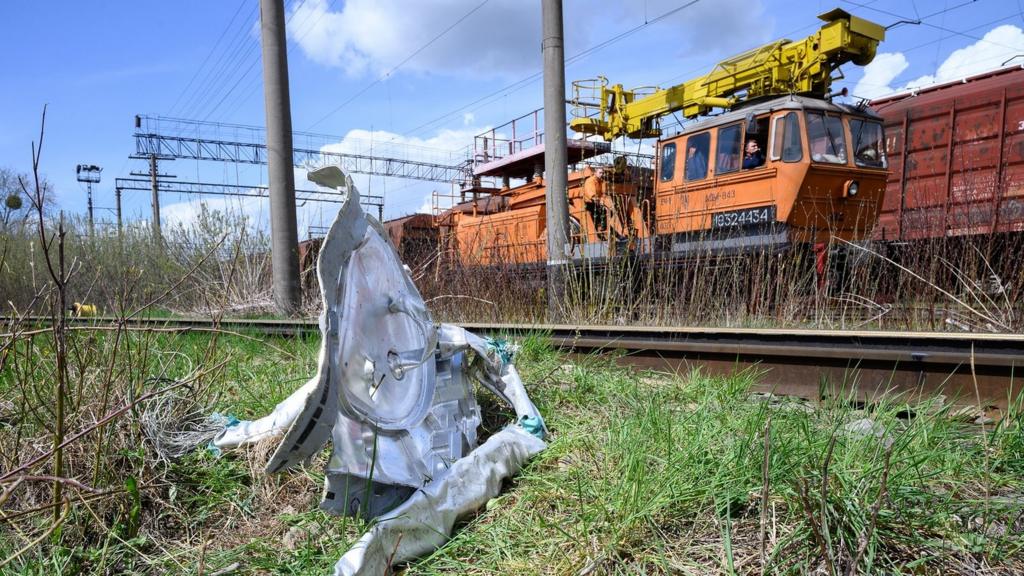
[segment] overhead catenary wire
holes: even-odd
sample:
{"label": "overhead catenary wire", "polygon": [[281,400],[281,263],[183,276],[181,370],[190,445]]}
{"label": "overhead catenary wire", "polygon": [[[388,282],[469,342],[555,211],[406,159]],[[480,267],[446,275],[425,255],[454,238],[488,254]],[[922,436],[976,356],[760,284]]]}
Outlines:
{"label": "overhead catenary wire", "polygon": [[[820,27],[820,20],[794,29],[779,35],[782,39],[794,34],[801,34],[809,30]],[[674,76],[657,84],[662,85],[671,83],[681,78],[690,76],[706,69],[706,64]],[[977,1],[978,0],[967,0],[961,4],[928,14],[924,16],[919,16],[917,20],[923,21]],[[870,5],[875,3],[879,0],[869,0],[863,3],[859,3],[848,0],[843,0],[844,2],[855,5],[859,7],[873,9]],[[902,17],[889,13],[898,18]]]}
{"label": "overhead catenary wire", "polygon": [[[224,67],[225,73],[220,75],[220,82],[217,89],[210,90],[208,97],[204,99],[202,105],[197,108],[193,115],[198,116],[205,110],[204,120],[208,119],[216,114],[224,103],[238,88],[241,83],[257,69],[257,65],[261,62],[260,45],[259,40],[249,37],[252,41],[248,45],[248,50],[241,51],[245,46],[244,41],[240,46],[240,50],[236,52],[236,57],[231,60],[231,64],[238,63],[234,66],[228,65]],[[307,0],[296,0],[292,5],[286,21],[286,25],[290,24],[293,18],[304,5]],[[241,70],[241,74],[235,78],[234,71]],[[234,77],[235,79],[225,91],[224,89],[231,81]],[[253,27],[259,22],[258,18],[253,23]],[[206,108],[211,103],[212,107]]]}
{"label": "overhead catenary wire", "polygon": [[306,130],[310,130],[318,125],[342,109],[372,88],[380,83],[400,68],[433,44],[488,3],[490,0],[484,0],[464,14],[457,20],[427,42],[416,49],[400,62],[389,70],[383,75],[365,86],[339,105],[312,124]]}
{"label": "overhead catenary wire", "polygon": [[[1015,13],[992,20],[964,30],[964,32],[972,32],[992,26],[1018,17],[1018,13]],[[933,39],[908,48],[899,51],[905,54],[938,43],[942,39]],[[951,70],[956,70],[975,65],[977,63],[972,61],[951,68]],[[865,99],[876,99],[881,97],[899,93],[905,91],[901,89],[895,91]],[[865,84],[869,86],[880,87],[889,87],[869,84]],[[921,86],[907,89],[925,88]],[[852,96],[859,97],[857,95]]]}
{"label": "overhead catenary wire", "polygon": [[[244,0],[235,11],[211,49],[195,72],[176,102],[182,104],[179,109],[179,116],[201,116],[207,119],[217,114],[244,81],[256,71],[261,60],[258,50],[259,43],[252,33],[259,22],[258,4]],[[292,0],[287,21],[291,23],[294,17],[305,4],[307,0]],[[312,14],[306,14],[299,23],[300,29],[310,21]],[[246,13],[243,8],[251,5],[252,9]],[[237,23],[233,34],[231,28]],[[197,178],[200,171],[197,163]],[[258,73],[256,79],[261,79]]]}
{"label": "overhead catenary wire", "polygon": [[[384,75],[368,85],[312,125],[308,129],[315,127],[382,81],[450,31],[490,1],[485,0],[462,16],[450,26],[414,51]],[[695,4],[701,0],[690,0],[636,26],[588,48],[566,59],[566,64],[571,64],[631,35],[648,26],[665,19]],[[407,132],[406,135],[417,132],[427,127],[461,112],[468,108],[495,96],[524,87],[543,75],[539,72],[531,75],[471,102],[415,128]],[[255,68],[255,64],[250,64],[243,76],[235,80],[230,89],[217,102],[204,119],[208,119],[245,78]],[[313,27],[309,27],[303,35],[307,34]],[[297,9],[292,11],[290,17],[294,15]],[[200,111],[205,106],[199,106]]]}
{"label": "overhead catenary wire", "polygon": [[208,95],[213,86],[224,74],[226,63],[233,58],[245,44],[246,37],[257,17],[258,6],[253,5],[252,9],[248,11],[240,21],[230,40],[226,43],[216,59],[208,66],[193,90],[182,102],[177,115],[186,116],[200,104],[204,97]]}
{"label": "overhead catenary wire", "polygon": [[200,65],[195,71],[193,75],[168,110],[168,114],[172,113],[178,104],[192,86],[199,75],[211,58],[224,38],[249,0],[241,0],[238,7],[210,50]]}
{"label": "overhead catenary wire", "polygon": [[[577,62],[649,26],[659,22],[685,9],[697,4],[700,0],[688,0],[680,5],[664,12],[657,16],[585,49],[566,59],[567,65]],[[405,136],[415,133],[436,123],[441,122],[469,108],[486,101],[523,88],[543,77],[542,72],[537,72],[475,100],[404,133]],[[395,135],[389,142],[392,142],[399,136]]]}
{"label": "overhead catenary wire", "polygon": [[[404,136],[417,133],[434,125],[442,122],[468,109],[489,104],[491,99],[507,93],[514,92],[541,78],[541,73],[535,73],[470,102],[421,124],[404,133]],[[590,48],[566,60],[567,65],[586,55],[635,32],[647,25],[652,24],[681,10],[696,2],[689,2],[636,27]],[[925,15],[919,18],[923,21],[976,2],[978,0],[969,0]],[[860,7],[877,10],[870,6],[877,0],[872,0],[862,3],[843,0]],[[674,77],[666,82],[670,82],[679,78],[691,75],[705,68],[701,67]],[[811,24],[786,34],[791,34],[815,26]],[[898,18],[903,17],[889,13]],[[932,40],[928,45],[937,42]]]}
{"label": "overhead catenary wire", "polygon": [[229,97],[233,94],[241,82],[248,78],[256,68],[260,61],[260,59],[254,59],[249,65],[242,74],[210,109],[208,113],[203,116],[202,120],[205,121],[209,120],[217,111],[225,101]]}
{"label": "overhead catenary wire", "polygon": [[[222,89],[233,77],[235,72],[242,67],[247,60],[256,55],[256,48],[258,44],[247,32],[240,36],[239,40],[220,62],[218,66],[211,71],[209,83],[198,92],[190,107],[186,110],[182,110],[181,117],[196,117],[218,96]],[[259,20],[252,20],[248,25],[253,26]]]}
{"label": "overhead catenary wire", "polygon": [[[404,136],[416,133],[435,124],[442,122],[476,105],[509,92],[513,92],[526,86],[533,82],[542,78],[543,72],[536,72],[532,74],[492,92],[473,101],[432,119],[404,133]],[[635,33],[648,26],[656,23],[698,3],[701,0],[689,0],[681,5],[667,11],[658,16],[588,48],[564,60],[567,65],[574,63],[602,49]]]}
{"label": "overhead catenary wire", "polygon": [[[199,107],[193,116],[198,118],[201,114],[204,120],[209,119],[225,101],[237,88],[241,82],[255,70],[261,61],[260,42],[258,36],[254,38],[250,36],[247,48],[231,61],[238,64],[226,68],[227,73],[221,76],[221,81],[216,90],[211,90],[208,96],[204,101],[203,106]],[[259,26],[259,17],[253,23],[254,28]],[[234,71],[241,71],[235,79]],[[287,22],[291,21],[291,15],[289,15]],[[202,114],[205,109],[206,113]]]}
{"label": "overhead catenary wire", "polygon": [[[301,42],[318,24],[325,14],[329,13],[337,0],[332,0],[325,11],[321,12],[314,20],[312,16],[312,11],[299,23],[295,25],[295,30],[303,30],[301,34],[294,32],[288,36],[289,52],[301,46]],[[225,105],[228,117],[242,109],[242,105],[250,100],[262,91],[255,89],[262,84],[262,74],[255,74],[249,81],[237,94],[234,98]],[[289,22],[300,9],[307,4],[303,3],[292,9],[289,17]],[[244,76],[249,76],[255,67],[251,65]],[[205,117],[208,118],[212,116],[212,112]],[[227,98],[221,99],[221,103]],[[312,24],[308,23],[312,20]]]}
{"label": "overhead catenary wire", "polygon": [[[952,11],[975,3],[978,0],[968,0],[924,15],[918,15],[917,22],[926,26],[933,26],[925,21],[940,16]],[[976,40],[983,40],[967,33],[975,31],[1001,22],[1016,17],[1017,13],[996,19],[963,31],[950,30],[942,28],[950,33]],[[902,20],[911,20],[901,15],[871,7],[877,0],[870,0],[866,2],[858,2],[850,0],[844,0],[844,2],[862,8],[874,10]],[[670,84],[681,78],[691,76],[706,67],[702,66],[675,76],[657,84],[659,85]],[[942,38],[930,40],[910,48],[900,50],[900,52],[905,53],[942,42]],[[817,24],[812,23],[805,26],[800,27],[780,35],[783,37],[802,32],[817,26]],[[968,63],[955,68],[962,68],[974,63]],[[1004,47],[1016,49],[1020,47],[1012,47],[1003,45]],[[998,45],[1002,44],[992,43]]]}
{"label": "overhead catenary wire", "polygon": [[[978,0],[968,0],[966,1],[943,9],[924,16],[917,19],[921,25],[935,29],[945,33],[959,36],[997,46],[1008,48],[1015,49],[1018,47],[1012,47],[963,32],[951,29],[944,26],[929,23],[924,20],[937,16],[944,15],[950,11],[974,4]],[[851,0],[842,0],[846,3],[900,19],[909,20],[913,20],[884,9],[877,8]],[[945,38],[941,37],[932,43],[942,42]]]}

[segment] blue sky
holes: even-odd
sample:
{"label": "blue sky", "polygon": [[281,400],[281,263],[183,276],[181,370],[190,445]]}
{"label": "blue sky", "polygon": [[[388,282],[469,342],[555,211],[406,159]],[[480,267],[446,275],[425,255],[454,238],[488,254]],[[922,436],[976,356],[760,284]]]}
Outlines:
{"label": "blue sky", "polygon": [[[263,125],[263,97],[256,21],[258,0],[181,0],[174,2],[3,2],[0,11],[5,33],[0,36],[0,166],[24,171],[30,167],[30,142],[37,137],[42,106],[49,104],[42,170],[55,185],[60,206],[69,212],[85,212],[85,190],[75,179],[74,168],[79,162],[103,166],[103,180],[96,189],[96,205],[113,207],[113,178],[146,169],[142,161],[130,160],[134,114],[160,115],[251,125]],[[336,136],[321,141],[345,150],[365,150],[372,140],[377,151],[416,157],[427,149],[458,150],[471,143],[473,135],[541,106],[541,79],[519,82],[540,71],[540,2],[533,0],[286,0],[289,19],[289,66],[294,128]],[[674,0],[564,0],[566,52],[571,57],[630,30],[637,30],[568,64],[567,80],[604,75],[626,85],[671,85],[708,70],[718,60],[776,38],[801,38],[817,29],[816,15],[837,6],[886,26],[902,19],[922,19],[920,25],[901,25],[890,30],[875,62],[865,70],[848,64],[843,84],[859,95],[870,96],[989,70],[1024,51],[1024,7],[1020,0],[872,1],[701,0],[654,23],[644,24],[689,2]],[[410,213],[428,204],[431,190],[447,191],[447,185],[362,176],[359,187],[386,195],[386,218]],[[266,181],[262,169],[223,163],[167,162],[162,169],[187,180],[250,184]],[[165,219],[187,222],[198,200],[170,195],[163,199]],[[124,206],[129,217],[145,218],[149,209],[147,193],[126,192]],[[329,219],[331,210],[305,206],[299,230]],[[252,200],[240,208],[264,219],[266,207]],[[213,208],[231,206],[231,201],[208,199]],[[111,212],[99,210],[96,217],[110,220]]]}

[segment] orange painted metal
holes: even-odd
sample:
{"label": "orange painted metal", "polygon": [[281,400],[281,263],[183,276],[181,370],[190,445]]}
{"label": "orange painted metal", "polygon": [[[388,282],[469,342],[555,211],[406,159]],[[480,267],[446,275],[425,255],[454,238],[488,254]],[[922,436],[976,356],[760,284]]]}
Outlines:
{"label": "orange painted metal", "polygon": [[[541,177],[497,194],[508,199],[506,210],[487,214],[458,213],[451,216],[457,257],[463,265],[517,265],[544,262],[547,255],[546,237],[545,182]],[[610,166],[603,175],[600,168],[587,167],[582,170],[570,173],[568,181],[569,214],[572,222],[571,241],[574,248],[584,244],[605,243],[613,253],[619,240],[634,241],[649,238],[650,232],[643,204],[645,183],[615,172]]]}
{"label": "orange painted metal", "polygon": [[[790,242],[827,242],[832,236],[852,241],[864,238],[876,222],[886,183],[885,169],[858,167],[851,152],[842,163],[813,162],[810,142],[804,137],[800,145],[800,159],[787,162],[770,154],[762,166],[752,169],[739,169],[730,165],[731,172],[718,175],[724,160],[721,154],[712,154],[708,164],[706,178],[688,182],[685,177],[685,154],[675,154],[676,167],[670,180],[657,179],[655,190],[657,210],[656,231],[659,235],[704,232],[713,228],[712,218],[716,213],[762,207],[774,207],[776,224],[786,224]],[[707,122],[707,129],[692,128],[682,135],[662,140],[658,147],[660,159],[665,146],[675,145],[678,150],[687,150],[690,141],[708,137],[710,150],[717,150],[719,130],[744,123],[744,109],[731,120]],[[754,118],[775,127],[777,120],[796,110],[802,136],[807,134],[804,108],[799,103],[788,107],[772,105],[763,114],[754,109]],[[845,149],[852,150],[850,117],[819,102],[813,110],[821,109],[840,115],[844,127]],[[858,183],[858,193],[852,197],[844,195],[844,188],[850,180]]]}
{"label": "orange painted metal", "polygon": [[[867,237],[876,222],[886,184],[884,162],[876,156],[874,165],[862,163],[863,143],[853,139],[853,122],[866,122],[879,127],[879,119],[869,111],[833,105],[825,101],[799,97],[786,97],[755,104],[698,123],[679,135],[663,139],[657,146],[657,158],[673,162],[674,166],[656,166],[653,186],[633,179],[598,174],[591,166],[570,174],[568,184],[572,255],[605,258],[625,250],[642,253],[659,248],[647,239],[655,236],[672,240],[661,244],[661,249],[682,252],[691,251],[695,234],[697,243],[711,241],[697,249],[731,249],[754,245],[827,242],[832,238],[858,240]],[[497,192],[508,201],[503,210],[488,214],[462,213],[448,216],[456,255],[463,265],[531,264],[546,260],[544,181],[538,177],[526,184]],[[731,129],[735,139],[746,133],[747,138],[769,142],[776,136],[771,130],[788,117],[797,133],[794,158],[771,154],[756,168],[742,169],[739,153],[717,154],[719,134]],[[820,151],[821,140],[808,137],[807,113],[827,115],[833,121],[834,138],[843,152],[830,156]],[[703,178],[688,181],[685,149],[693,141],[702,138],[709,157]],[[880,131],[875,152],[881,154]]]}
{"label": "orange painted metal", "polygon": [[[570,217],[571,257],[605,259],[620,253],[686,254],[696,250],[743,250],[753,247],[782,248],[799,244],[826,243],[835,238],[852,241],[866,238],[876,224],[887,182],[881,119],[871,111],[797,95],[757,102],[689,126],[684,133],[658,141],[655,170],[638,169],[617,161],[615,166],[588,166],[569,174],[567,187]],[[543,264],[547,257],[544,179],[528,173],[544,157],[535,148],[518,164],[513,178],[528,174],[525,185],[487,189],[490,196],[458,205],[435,218],[444,252],[466,266]],[[691,143],[702,138],[707,157],[702,178],[688,179],[686,157]],[[761,162],[744,169],[740,143],[752,140],[764,145],[767,153]]]}

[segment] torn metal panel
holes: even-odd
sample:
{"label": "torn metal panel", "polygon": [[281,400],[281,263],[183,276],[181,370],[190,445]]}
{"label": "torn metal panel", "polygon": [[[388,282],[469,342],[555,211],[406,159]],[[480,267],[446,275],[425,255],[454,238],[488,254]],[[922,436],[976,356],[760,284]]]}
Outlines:
{"label": "torn metal panel", "polygon": [[[383,519],[339,565],[342,574],[363,574],[366,566],[381,566],[429,551],[445,541],[457,516],[475,508],[497,493],[503,479],[517,472],[529,457],[544,448],[545,425],[511,361],[511,350],[452,325],[434,323],[419,292],[379,223],[362,212],[354,185],[334,166],[310,173],[310,179],[320,185],[346,189],[348,195],[324,242],[317,263],[324,308],[319,321],[322,335],[317,374],[264,418],[229,426],[212,441],[215,448],[231,448],[283,433],[282,441],[266,466],[268,474],[284,470],[310,459],[330,441],[333,449],[326,468],[326,485],[321,508],[332,513],[376,518],[399,509],[403,520]],[[495,393],[516,412],[516,422],[477,449],[477,431],[482,417],[472,389],[474,380]],[[420,527],[402,537],[402,554],[377,556],[380,544],[412,525]]]}
{"label": "torn metal panel", "polygon": [[500,492],[503,481],[519,472],[529,459],[547,446],[543,441],[514,424],[492,436],[468,456],[456,462],[448,476],[418,491],[404,503],[382,518],[350,548],[335,566],[334,576],[363,576],[387,574],[390,562],[404,562],[427,554],[446,542],[457,519],[483,506]]}

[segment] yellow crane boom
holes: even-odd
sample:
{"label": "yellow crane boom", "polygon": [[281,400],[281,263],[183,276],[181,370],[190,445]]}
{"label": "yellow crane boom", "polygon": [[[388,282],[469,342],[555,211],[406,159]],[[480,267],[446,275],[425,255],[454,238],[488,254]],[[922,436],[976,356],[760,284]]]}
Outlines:
{"label": "yellow crane boom", "polygon": [[804,94],[824,97],[828,94],[834,70],[848,62],[864,66],[873,60],[879,42],[884,39],[885,28],[840,9],[835,9],[818,17],[827,23],[813,34],[799,41],[779,40],[720,62],[710,73],[669,88],[648,92],[643,89],[626,90],[620,83],[609,87],[606,78],[574,82],[573,117],[569,127],[580,133],[600,136],[609,141],[623,135],[633,138],[657,137],[661,134],[656,119],[677,111],[687,118],[693,118],[716,108],[730,108],[743,101],[766,96],[789,94]]}

